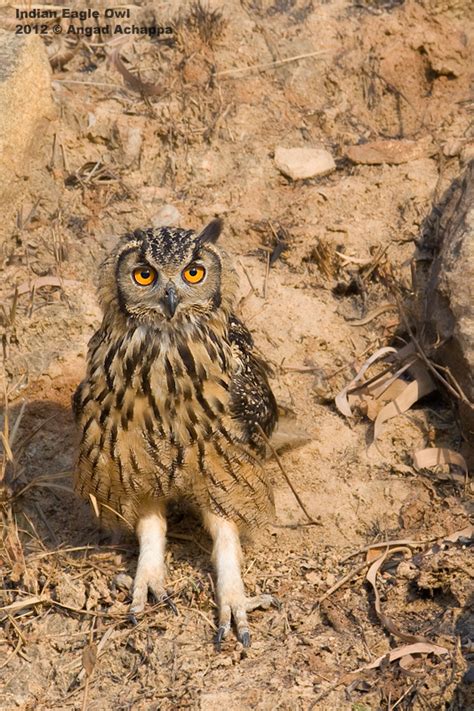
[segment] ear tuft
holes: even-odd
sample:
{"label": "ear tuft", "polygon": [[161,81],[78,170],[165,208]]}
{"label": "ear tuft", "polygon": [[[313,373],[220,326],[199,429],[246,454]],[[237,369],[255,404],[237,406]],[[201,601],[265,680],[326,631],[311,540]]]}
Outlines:
{"label": "ear tuft", "polygon": [[216,218],[209,223],[198,235],[197,240],[202,243],[215,243],[217,240],[222,230],[223,226],[223,220],[220,218]]}

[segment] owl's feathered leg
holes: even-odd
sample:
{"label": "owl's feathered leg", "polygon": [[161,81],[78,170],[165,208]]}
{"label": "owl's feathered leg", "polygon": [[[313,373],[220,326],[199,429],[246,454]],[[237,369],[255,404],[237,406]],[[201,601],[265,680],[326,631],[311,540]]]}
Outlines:
{"label": "owl's feathered leg", "polygon": [[135,615],[143,611],[146,604],[149,590],[153,593],[157,601],[169,600],[168,594],[165,588],[165,560],[166,532],[167,526],[164,506],[157,506],[153,511],[149,511],[139,519],[136,529],[140,549],[137,570],[133,586],[132,604],[129,611],[133,621]]}
{"label": "owl's feathered leg", "polygon": [[212,556],[217,572],[217,597],[219,612],[219,627],[216,639],[217,648],[230,630],[231,622],[233,617],[236,626],[238,638],[246,648],[250,646],[250,633],[247,618],[247,612],[260,608],[268,609],[272,605],[276,604],[275,598],[268,594],[264,594],[249,598],[245,594],[241,573],[242,554],[238,530],[236,524],[207,511],[204,515],[204,522],[213,539],[213,551]]}

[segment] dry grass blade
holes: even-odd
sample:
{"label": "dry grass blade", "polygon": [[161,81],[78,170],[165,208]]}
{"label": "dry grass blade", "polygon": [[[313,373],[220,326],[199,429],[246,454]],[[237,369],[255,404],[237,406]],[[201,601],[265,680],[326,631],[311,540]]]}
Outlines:
{"label": "dry grass blade", "polygon": [[230,77],[252,71],[261,71],[278,67],[296,61],[308,58],[312,58],[322,56],[327,54],[328,50],[323,50],[297,55],[280,60],[267,63],[236,68],[221,71],[216,73],[215,77],[223,77],[225,76]]}
{"label": "dry grass blade", "polygon": [[[69,477],[69,472],[57,472],[59,473],[48,475],[40,475],[36,477],[19,489],[14,491],[12,499],[17,499],[25,494],[29,490],[36,486],[50,488],[56,485],[49,483],[54,480]],[[68,487],[60,487],[68,491],[73,491]]]}
{"label": "dry grass blade", "polygon": [[278,454],[269,439],[264,432],[260,425],[258,425],[261,434],[266,443],[269,448],[283,475],[295,498],[301,509],[308,520],[309,524],[320,526],[321,522],[314,519],[309,513],[295,488],[292,483],[284,467]]}
{"label": "dry grass blade", "polygon": [[7,437],[4,432],[0,432],[0,437],[3,447],[4,448],[6,457],[11,464],[14,460],[13,454]]}
{"label": "dry grass blade", "polygon": [[420,542],[407,539],[396,539],[372,543],[350,554],[340,561],[345,562],[351,558],[374,549],[397,546],[401,546],[413,548],[421,548],[428,543],[437,540],[437,538],[432,538]]}
{"label": "dry grass blade", "polygon": [[361,381],[369,367],[375,362],[383,358],[389,354],[397,353],[396,349],[391,347],[384,347],[379,349],[366,360],[356,375],[338,394],[335,399],[336,406],[342,414],[348,417],[352,417],[353,414],[347,398],[349,391]]}
{"label": "dry grass blade", "polygon": [[361,319],[357,320],[348,319],[351,326],[361,327],[366,325],[386,312],[394,310],[399,310],[396,304],[387,303],[380,306],[365,317]]}
{"label": "dry grass blade", "polygon": [[33,606],[40,603],[48,602],[51,600],[47,597],[43,596],[30,596],[22,600],[18,600],[5,606],[0,607],[0,611],[7,613],[11,613],[16,612],[23,609],[27,607]]}
{"label": "dry grass blade", "polygon": [[[377,585],[377,575],[382,565],[386,560],[390,556],[397,552],[407,551],[406,547],[398,546],[391,549],[389,548],[379,557],[372,563],[367,573],[366,578],[374,590],[375,602],[374,606],[376,614],[384,628],[394,635],[409,643],[421,642],[428,643],[430,642],[423,637],[406,633],[400,630],[393,622],[382,610],[380,596]],[[367,554],[370,555],[370,548]]]}
{"label": "dry grass blade", "polygon": [[95,514],[97,518],[100,518],[100,513],[98,505],[97,499],[94,494],[90,493],[89,492],[89,497]]}
{"label": "dry grass blade", "polygon": [[[107,643],[111,639],[114,634],[116,626],[116,622],[109,626],[97,645],[94,643],[89,643],[84,649],[82,660],[82,668],[77,677],[77,681],[81,682],[85,676],[90,677],[94,668],[98,658],[103,652]],[[87,659],[85,664],[84,662],[84,653],[87,648],[92,646],[94,648],[87,652]]]}
{"label": "dry grass blade", "polygon": [[318,598],[313,607],[313,608],[320,604],[329,597],[341,587],[348,582],[369,565],[372,561],[365,561],[339,580],[328,590],[323,595]]}

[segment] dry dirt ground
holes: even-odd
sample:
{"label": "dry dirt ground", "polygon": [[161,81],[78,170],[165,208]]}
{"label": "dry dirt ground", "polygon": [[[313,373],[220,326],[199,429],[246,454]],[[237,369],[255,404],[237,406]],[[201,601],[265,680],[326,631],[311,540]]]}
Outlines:
{"label": "dry dirt ground", "polygon": [[[367,450],[373,426],[362,414],[348,420],[337,411],[333,398],[372,352],[407,336],[396,309],[383,309],[363,326],[355,323],[393,300],[389,282],[410,302],[410,265],[425,217],[473,152],[469,137],[469,0],[380,1],[254,0],[224,4],[221,15],[174,3],[143,3],[133,11],[174,27],[172,39],[135,38],[119,47],[122,63],[139,81],[126,80],[99,40],[48,47],[53,59],[52,88],[59,115],[50,127],[39,167],[24,184],[23,205],[16,225],[3,224],[1,295],[9,432],[18,425],[5,475],[1,596],[3,628],[0,639],[1,709],[197,709],[320,710],[472,709],[472,566],[467,537],[443,544],[445,537],[468,526],[470,486],[412,468],[412,451],[437,443],[459,450],[461,443],[451,404],[436,392],[386,426],[376,449]],[[277,518],[247,546],[244,577],[248,591],[270,591],[282,601],[281,609],[252,613],[253,646],[245,651],[231,634],[219,654],[214,649],[215,604],[209,541],[190,512],[178,508],[172,513],[168,557],[169,583],[179,614],[152,605],[136,628],[127,621],[126,575],[133,575],[137,552],[134,540],[116,540],[98,529],[91,508],[72,493],[73,437],[70,398],[84,371],[87,341],[100,321],[94,286],[99,263],[119,234],[165,221],[163,207],[184,226],[198,228],[217,213],[225,219],[224,243],[234,255],[241,277],[241,312],[274,372],[273,385],[279,400],[292,410],[312,441],[282,456],[284,469],[317,524],[308,523],[275,462],[268,463],[276,492]],[[338,169],[323,178],[292,183],[277,171],[272,157],[276,146],[323,146],[333,153]],[[358,165],[344,157],[349,145],[386,138],[422,140],[418,157],[400,164]],[[376,613],[373,588],[365,581],[365,552],[352,555],[372,543],[401,539],[409,542],[390,555],[377,582],[383,613],[397,625],[398,636]],[[349,674],[408,642],[419,634],[449,651],[386,660],[373,669]],[[350,579],[322,600],[336,582],[352,572]],[[272,64],[261,69],[227,73],[228,69]],[[315,52],[320,54],[279,64],[282,59]],[[268,269],[268,248],[278,257]],[[21,287],[13,310],[15,285]]]}

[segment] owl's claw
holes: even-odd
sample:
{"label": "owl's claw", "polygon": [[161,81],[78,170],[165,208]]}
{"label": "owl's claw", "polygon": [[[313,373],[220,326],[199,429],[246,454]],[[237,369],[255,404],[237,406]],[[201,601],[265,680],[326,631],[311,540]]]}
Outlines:
{"label": "owl's claw", "polygon": [[[155,588],[150,587],[150,591],[157,604],[163,603],[169,608],[174,615],[178,616],[178,609],[171,596],[166,590],[162,591],[159,591]],[[133,624],[137,624],[136,614],[143,612],[145,607],[145,600],[143,600],[142,595],[138,596],[134,594],[134,598],[133,598],[129,613],[129,619]]]}
{"label": "owl's claw", "polygon": [[175,616],[178,616],[178,610],[176,605],[172,599],[169,593],[165,593],[167,594],[158,599],[157,600],[158,603],[162,602],[166,604]]}
{"label": "owl's claw", "polygon": [[251,645],[251,639],[249,631],[246,631],[240,634],[240,640],[244,648],[249,648]]}
{"label": "owl's claw", "polygon": [[218,630],[214,641],[215,643],[215,647],[217,652],[221,652],[221,644],[222,642],[229,630],[229,627],[224,626],[220,626]]}
{"label": "owl's claw", "polygon": [[130,612],[128,616],[128,619],[130,623],[134,626],[136,626],[138,625],[138,621],[135,615],[136,614],[134,614]]}
{"label": "owl's claw", "polygon": [[215,641],[216,650],[220,651],[222,641],[226,637],[231,625],[231,619],[233,618],[236,626],[237,636],[242,645],[246,648],[251,647],[251,637],[247,617],[247,613],[258,608],[269,609],[271,606],[280,607],[279,601],[271,595],[267,594],[262,594],[250,598],[243,596],[243,598],[238,600],[227,603],[225,600],[221,600],[219,616],[219,626]]}

